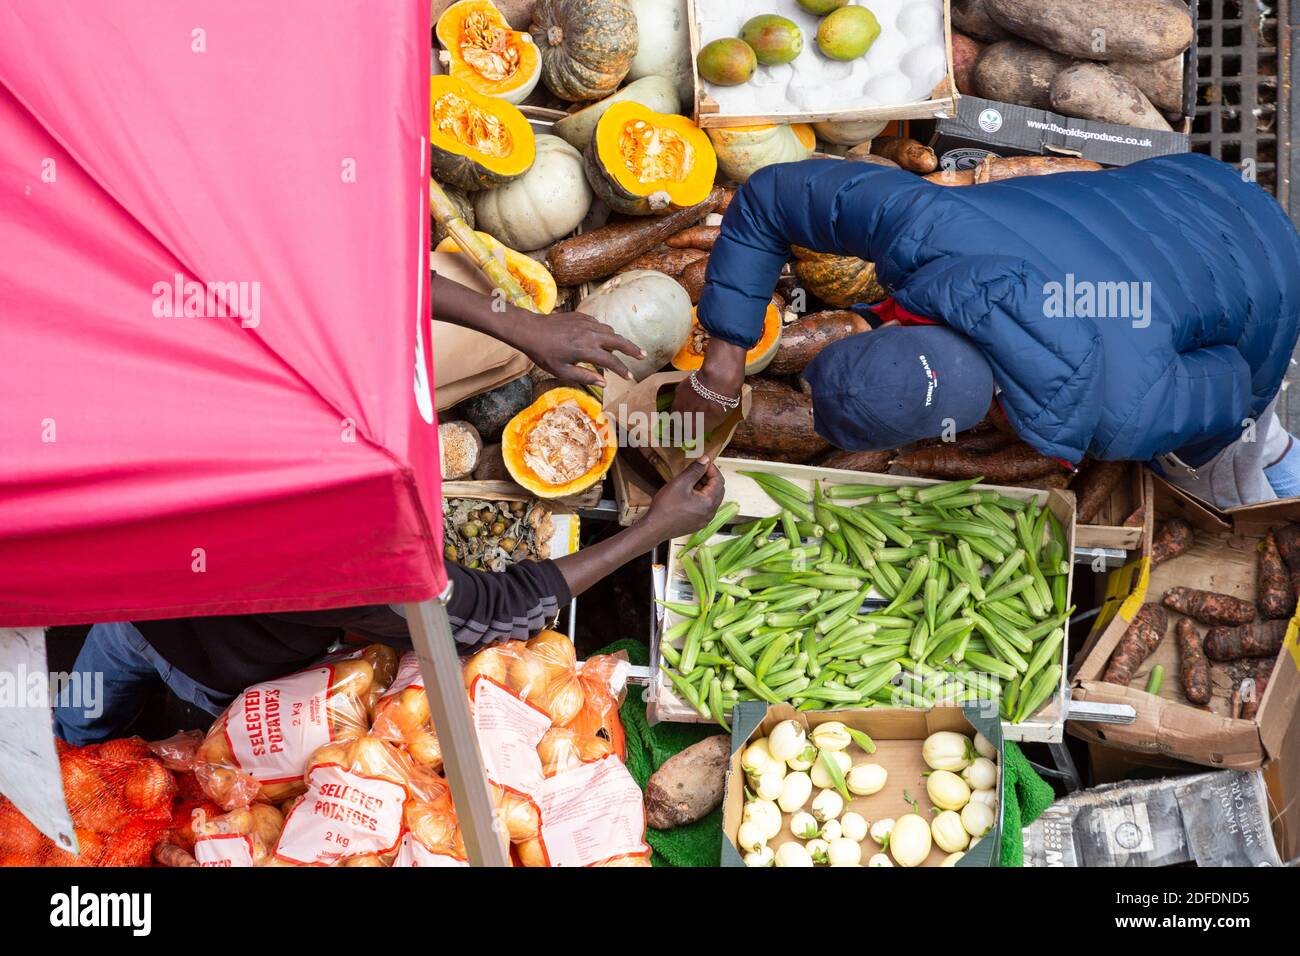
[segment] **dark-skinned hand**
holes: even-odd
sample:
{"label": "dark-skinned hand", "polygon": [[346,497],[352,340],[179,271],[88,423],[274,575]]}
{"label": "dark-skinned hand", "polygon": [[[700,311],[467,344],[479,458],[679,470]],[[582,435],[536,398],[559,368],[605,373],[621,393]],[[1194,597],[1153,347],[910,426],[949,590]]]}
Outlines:
{"label": "dark-skinned hand", "polygon": [[656,493],[646,514],[641,520],[650,524],[661,541],[693,533],[710,521],[723,501],[724,493],[724,480],[717,468],[707,456],[701,456],[693,461],[681,472]]}
{"label": "dark-skinned hand", "polygon": [[540,367],[558,378],[588,385],[604,386],[604,379],[600,372],[578,365],[586,362],[598,369],[607,369],[630,380],[633,376],[616,352],[639,359],[645,356],[644,351],[597,319],[579,312],[570,312],[538,317],[530,315],[520,323],[514,344]]}

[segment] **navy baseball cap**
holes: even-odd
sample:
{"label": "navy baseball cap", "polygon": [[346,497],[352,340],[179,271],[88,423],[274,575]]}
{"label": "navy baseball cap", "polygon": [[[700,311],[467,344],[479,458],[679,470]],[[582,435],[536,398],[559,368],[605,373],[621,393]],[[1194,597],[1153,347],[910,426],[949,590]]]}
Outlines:
{"label": "navy baseball cap", "polygon": [[843,339],[824,348],[805,369],[803,375],[811,388],[815,431],[838,448],[850,451],[893,449],[921,439],[940,436],[947,426],[958,432],[973,426],[986,415],[995,387],[991,367],[979,349],[968,338],[942,325],[887,327]]}

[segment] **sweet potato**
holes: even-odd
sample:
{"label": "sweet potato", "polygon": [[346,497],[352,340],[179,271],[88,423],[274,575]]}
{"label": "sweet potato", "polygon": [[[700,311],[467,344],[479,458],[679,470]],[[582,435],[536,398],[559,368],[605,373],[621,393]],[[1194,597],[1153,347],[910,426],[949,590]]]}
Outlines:
{"label": "sweet potato", "polygon": [[719,733],[701,740],[666,760],[647,781],[645,793],[646,822],[650,828],[664,830],[696,822],[707,815],[720,805],[723,795],[726,773],[730,758],[730,737]]}
{"label": "sweet potato", "polygon": [[1050,92],[1050,108],[1065,115],[1098,121],[1162,131],[1172,131],[1170,124],[1132,81],[1101,64],[1091,63],[1080,63],[1061,70],[1052,81]]}
{"label": "sweet potato", "polygon": [[870,331],[870,324],[856,312],[849,310],[827,310],[806,315],[783,328],[777,352],[767,370],[772,375],[792,375],[801,373],[811,360],[824,348],[832,343],[848,337]]}
{"label": "sweet potato", "polygon": [[1256,619],[1257,613],[1254,604],[1226,594],[1186,587],[1176,587],[1166,590],[1162,600],[1164,606],[1189,616],[1205,624],[1231,626],[1246,624]]}
{"label": "sweet potato", "polygon": [[675,277],[687,292],[693,305],[698,303],[704,287],[708,261],[707,257],[693,261],[687,265],[679,275]]}
{"label": "sweet potato", "polygon": [[1061,471],[1061,465],[1053,459],[1041,455],[1025,444],[1019,443],[985,454],[975,454],[950,445],[914,450],[899,457],[896,463],[924,477],[955,479],[982,477],[993,483],[1010,483],[1026,481]]}
{"label": "sweet potato", "polygon": [[778,381],[754,377],[750,382],[752,389],[750,414],[738,425],[730,444],[740,450],[777,455],[793,461],[806,461],[831,446],[814,431],[811,398]]}
{"label": "sweet potato", "polygon": [[1085,466],[1080,474],[1071,484],[1075,491],[1077,500],[1077,520],[1081,523],[1092,523],[1128,471],[1129,463],[1117,461],[1091,461]]}
{"label": "sweet potato", "polygon": [[680,249],[694,249],[707,251],[712,249],[720,233],[720,226],[714,226],[699,224],[690,227],[666,239],[665,244],[671,248]]}
{"label": "sweet potato", "polygon": [[1142,527],[1145,522],[1145,506],[1138,506],[1121,524],[1125,527]]}
{"label": "sweet potato", "polygon": [[1273,533],[1281,556],[1286,565],[1292,590],[1296,595],[1300,597],[1300,526],[1293,524],[1287,524],[1278,529]]}
{"label": "sweet potato", "polygon": [[1210,659],[1216,661],[1228,661],[1246,657],[1255,658],[1272,658],[1281,650],[1289,622],[1285,620],[1269,620],[1232,627],[1223,626],[1210,628],[1205,641],[1205,652]]}
{"label": "sweet potato", "polygon": [[988,16],[1004,29],[1053,51],[1086,60],[1115,60],[1153,62],[1176,56],[1188,48],[1194,39],[1190,15],[1184,3],[1169,0],[983,0]]}
{"label": "sweet potato", "polygon": [[812,463],[820,467],[847,470],[878,473],[885,473],[898,450],[856,452],[834,449],[817,457]]}
{"label": "sweet potato", "polygon": [[1139,610],[1116,646],[1102,679],[1106,682],[1127,686],[1143,662],[1155,649],[1163,637],[1168,621],[1167,611],[1158,604],[1146,603]]}
{"label": "sweet potato", "polygon": [[1126,77],[1137,86],[1154,106],[1167,114],[1181,116],[1184,111],[1184,65],[1182,54],[1164,60],[1151,63],[1117,61],[1108,64],[1111,69]]}
{"label": "sweet potato", "polygon": [[1191,619],[1183,618],[1177,622],[1175,632],[1180,658],[1180,669],[1184,693],[1188,700],[1199,705],[1207,704],[1211,697],[1210,666],[1202,644],[1202,639]]}
{"label": "sweet potato", "polygon": [[693,262],[706,257],[708,253],[702,250],[693,248],[672,248],[664,250],[652,251],[639,256],[617,269],[615,273],[645,269],[657,271],[675,277]]}
{"label": "sweet potato", "polygon": [[1253,692],[1248,695],[1242,694],[1242,709],[1240,715],[1241,719],[1252,720],[1256,718],[1261,701],[1266,692],[1270,677],[1266,674],[1254,678]]}
{"label": "sweet potato", "polygon": [[1271,532],[1265,538],[1260,547],[1257,577],[1257,601],[1262,617],[1268,619],[1290,618],[1295,609],[1296,597],[1274,536]]}
{"label": "sweet potato", "polygon": [[898,163],[884,157],[876,155],[871,152],[871,141],[854,146],[845,152],[844,159],[852,161],[869,163],[895,169],[901,168]]}
{"label": "sweet potato", "polygon": [[559,285],[574,285],[610,276],[621,266],[718,209],[724,198],[729,198],[725,190],[716,187],[703,202],[659,216],[642,216],[612,223],[552,244],[547,253],[547,265]]}
{"label": "sweet potato", "polygon": [[953,26],[956,30],[974,39],[986,42],[995,42],[1012,37],[1011,33],[992,18],[986,6],[986,0],[951,0],[951,18]]}
{"label": "sweet potato", "polygon": [[1009,39],[991,44],[983,50],[973,67],[971,81],[978,96],[1037,109],[1051,110],[1050,88],[1056,75],[1074,62],[1073,58],[1056,53],[1020,39]]}
{"label": "sweet potato", "polygon": [[1185,520],[1175,517],[1167,520],[1156,533],[1151,552],[1151,566],[1154,567],[1163,562],[1177,557],[1186,551],[1194,542],[1194,535],[1191,527]]}
{"label": "sweet potato", "polygon": [[902,169],[919,174],[926,174],[934,171],[938,166],[937,158],[933,150],[918,141],[908,137],[894,136],[875,137],[871,142],[871,152],[897,163]]}
{"label": "sweet potato", "polygon": [[977,95],[973,83],[973,66],[986,45],[975,39],[955,31],[952,34],[953,78],[959,92],[965,95]]}
{"label": "sweet potato", "polygon": [[974,183],[978,184],[1028,176],[1037,176],[1071,172],[1088,172],[1102,169],[1101,165],[1093,161],[1072,157],[1038,156],[997,157],[991,155],[984,158],[974,170]]}

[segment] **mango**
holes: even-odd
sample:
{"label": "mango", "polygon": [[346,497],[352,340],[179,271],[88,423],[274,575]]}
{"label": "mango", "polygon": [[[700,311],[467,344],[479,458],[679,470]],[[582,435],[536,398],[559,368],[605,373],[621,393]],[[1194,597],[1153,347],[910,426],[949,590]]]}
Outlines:
{"label": "mango", "polygon": [[797,0],[800,7],[810,13],[818,16],[822,16],[830,13],[835,10],[845,6],[849,0]]}
{"label": "mango", "polygon": [[766,66],[785,64],[796,58],[803,49],[803,36],[799,26],[787,18],[774,14],[763,14],[752,18],[743,25],[739,37],[754,50],[758,64]]}
{"label": "mango", "polygon": [[874,14],[864,6],[845,6],[832,12],[821,21],[816,36],[819,49],[828,58],[844,61],[853,60],[867,52],[880,34],[880,26]]}
{"label": "mango", "polygon": [[705,45],[700,51],[697,58],[697,66],[700,76],[707,81],[720,86],[732,86],[744,83],[752,77],[757,67],[757,57],[754,48],[739,38],[728,37],[715,40]]}

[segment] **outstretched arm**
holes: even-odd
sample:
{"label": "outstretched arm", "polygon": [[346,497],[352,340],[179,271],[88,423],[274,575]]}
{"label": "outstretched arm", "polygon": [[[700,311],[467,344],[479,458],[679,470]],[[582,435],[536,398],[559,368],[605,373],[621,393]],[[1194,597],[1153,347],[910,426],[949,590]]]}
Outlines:
{"label": "outstretched arm", "polygon": [[[938,189],[913,175],[869,164],[835,160],[809,160],[804,162],[769,166],[755,173],[735,196],[724,219],[720,235],[710,255],[705,285],[697,314],[712,340],[698,379],[711,390],[730,398],[738,395],[743,376],[745,351],[760,339],[767,305],[793,244],[828,253],[856,256],[873,262],[885,254],[892,231],[879,226],[890,210],[902,207]],[[675,411],[704,413],[707,427],[724,417],[722,407],[700,399],[689,387],[679,388]]]}
{"label": "outstretched arm", "polygon": [[436,273],[430,286],[435,319],[482,332],[521,351],[543,369],[562,379],[603,386],[605,382],[599,372],[577,366],[579,362],[586,362],[628,378],[633,377],[614,351],[639,358],[644,356],[642,350],[596,319],[580,313],[559,313],[541,316],[476,291]]}

